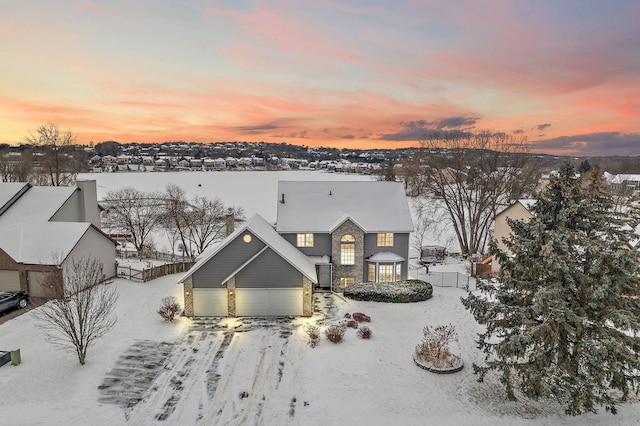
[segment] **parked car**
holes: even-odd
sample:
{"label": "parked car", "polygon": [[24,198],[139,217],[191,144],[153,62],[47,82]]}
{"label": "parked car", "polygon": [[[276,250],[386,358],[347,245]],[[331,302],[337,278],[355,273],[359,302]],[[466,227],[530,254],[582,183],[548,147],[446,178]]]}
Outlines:
{"label": "parked car", "polygon": [[22,308],[26,307],[29,302],[29,296],[26,292],[22,291],[5,291],[0,293],[0,315],[14,309],[18,308]]}

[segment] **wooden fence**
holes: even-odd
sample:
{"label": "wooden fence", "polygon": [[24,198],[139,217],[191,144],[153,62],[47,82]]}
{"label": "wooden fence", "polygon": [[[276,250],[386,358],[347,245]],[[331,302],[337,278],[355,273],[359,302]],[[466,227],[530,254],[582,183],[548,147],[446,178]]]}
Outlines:
{"label": "wooden fence", "polygon": [[179,273],[188,271],[195,262],[179,262],[166,264],[140,270],[127,265],[118,265],[117,275],[121,278],[125,278],[132,281],[145,282],[167,275]]}

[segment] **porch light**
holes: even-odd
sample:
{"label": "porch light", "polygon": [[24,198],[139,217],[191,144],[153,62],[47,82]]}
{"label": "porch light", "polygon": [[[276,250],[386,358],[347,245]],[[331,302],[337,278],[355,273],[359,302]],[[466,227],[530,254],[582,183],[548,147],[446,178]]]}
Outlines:
{"label": "porch light", "polygon": [[185,291],[185,296],[189,297],[190,295],[190,291],[186,290],[188,291]]}

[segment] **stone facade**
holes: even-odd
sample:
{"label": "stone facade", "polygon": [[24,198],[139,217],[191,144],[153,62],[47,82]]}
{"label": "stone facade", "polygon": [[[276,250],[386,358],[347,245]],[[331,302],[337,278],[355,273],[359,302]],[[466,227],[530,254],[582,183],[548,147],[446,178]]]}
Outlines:
{"label": "stone facade", "polygon": [[313,291],[312,289],[313,285],[310,279],[303,275],[303,316],[309,317],[313,315],[313,306],[312,302],[313,296]]}
{"label": "stone facade", "polygon": [[236,317],[236,289],[235,276],[229,279],[226,283],[228,295],[228,317]]}
{"label": "stone facade", "polygon": [[193,295],[193,286],[192,277],[190,277],[184,281],[183,285],[184,299],[184,315],[191,318],[194,314]]}
{"label": "stone facade", "polygon": [[[335,229],[331,236],[332,246],[332,252],[331,256],[333,265],[333,275],[332,284],[333,290],[338,292],[342,291],[340,284],[340,278],[346,277],[350,277],[354,278],[354,283],[359,283],[363,281],[364,249],[364,231],[351,220],[347,220],[341,225]],[[352,235],[355,239],[354,250],[355,248],[354,265],[341,265],[341,238],[347,234]]]}

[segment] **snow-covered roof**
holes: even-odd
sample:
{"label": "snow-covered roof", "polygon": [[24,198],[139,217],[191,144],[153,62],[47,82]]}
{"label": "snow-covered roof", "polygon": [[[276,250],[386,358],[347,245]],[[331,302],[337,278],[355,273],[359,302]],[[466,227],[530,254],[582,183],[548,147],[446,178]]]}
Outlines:
{"label": "snow-covered roof", "polygon": [[506,211],[511,208],[516,204],[518,204],[522,205],[525,209],[531,213],[532,213],[532,209],[536,203],[537,200],[533,199],[519,199],[519,200],[509,206],[506,207],[496,214],[496,216],[500,215]]}
{"label": "snow-covered roof", "polygon": [[8,203],[22,191],[27,190],[30,184],[24,183],[2,183],[0,186],[0,216],[4,208],[7,203]]}
{"label": "snow-covered roof", "polygon": [[357,223],[365,232],[413,232],[413,224],[402,182],[366,181],[279,181],[278,188],[277,223],[276,230],[283,233],[292,232],[330,232],[345,220],[350,219]]}
{"label": "snow-covered roof", "polygon": [[194,266],[183,276],[179,279],[179,283],[183,282],[243,232],[249,231],[313,282],[317,283],[315,264],[305,255],[287,241],[276,232],[271,224],[259,215],[257,213],[217,245],[206,250],[199,256]]}
{"label": "snow-covered roof", "polygon": [[66,259],[78,242],[92,225],[88,223],[68,222],[41,222],[39,223],[25,223],[18,225],[0,225],[0,246],[16,263],[50,265],[57,264]]}
{"label": "snow-covered roof", "polygon": [[370,262],[401,262],[405,260],[402,256],[392,252],[378,252],[368,257],[366,260]]}
{"label": "snow-covered roof", "polygon": [[88,222],[63,222],[50,220],[78,188],[76,186],[70,187],[45,187],[31,186],[25,183],[17,184],[2,183],[0,187],[0,201],[15,199],[11,205],[0,216],[0,248],[18,263],[51,265],[65,259],[83,236],[92,225]]}

